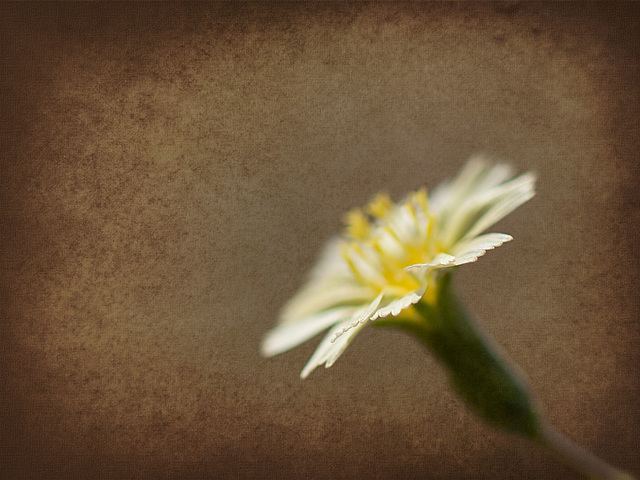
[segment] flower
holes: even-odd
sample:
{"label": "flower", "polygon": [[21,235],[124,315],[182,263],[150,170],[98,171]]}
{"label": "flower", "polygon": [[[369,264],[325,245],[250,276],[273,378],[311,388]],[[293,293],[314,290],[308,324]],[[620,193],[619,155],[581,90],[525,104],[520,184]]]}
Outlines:
{"label": "flower", "polygon": [[471,159],[455,179],[436,188],[429,197],[424,189],[411,194],[395,205],[386,194],[379,194],[363,209],[356,209],[346,215],[346,231],[327,244],[307,283],[284,307],[278,325],[267,333],[262,345],[262,355],[269,356],[279,354],[299,345],[326,329],[330,329],[300,374],[304,379],[317,367],[323,364],[328,368],[337,360],[358,332],[370,321],[386,317],[396,317],[420,301],[433,301],[441,272],[463,264],[474,262],[488,251],[512,239],[509,235],[501,233],[482,233],[487,229],[534,196],[535,176],[530,172],[512,179],[511,168],[505,165],[490,166],[481,158]]}

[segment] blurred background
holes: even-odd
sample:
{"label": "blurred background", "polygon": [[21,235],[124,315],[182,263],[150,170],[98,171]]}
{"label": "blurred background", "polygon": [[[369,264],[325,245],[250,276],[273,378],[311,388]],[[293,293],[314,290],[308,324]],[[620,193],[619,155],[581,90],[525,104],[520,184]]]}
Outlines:
{"label": "blurred background", "polygon": [[537,197],[491,229],[513,235],[515,240],[455,274],[458,294],[528,376],[546,413],[558,429],[606,460],[639,476],[640,412],[638,293],[639,13],[639,4],[349,4],[2,4],[1,11],[2,272],[0,473],[5,478],[578,478],[527,442],[489,428],[468,412],[450,389],[443,370],[409,335],[389,330],[366,328],[330,370],[319,369],[303,382],[297,377],[319,340],[272,359],[261,359],[258,346],[265,332],[275,324],[280,307],[298,289],[325,241],[341,230],[343,213],[384,189],[396,199],[422,186],[430,188],[455,174],[471,154],[480,153],[539,175]]}

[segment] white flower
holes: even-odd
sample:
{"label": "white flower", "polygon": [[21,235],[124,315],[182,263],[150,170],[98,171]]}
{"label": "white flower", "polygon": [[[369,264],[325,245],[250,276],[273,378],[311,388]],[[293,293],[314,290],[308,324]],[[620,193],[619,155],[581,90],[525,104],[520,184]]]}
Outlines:
{"label": "white flower", "polygon": [[396,316],[425,297],[426,302],[437,286],[437,279],[442,270],[475,261],[486,252],[512,239],[509,235],[498,233],[481,234],[488,228],[534,196],[535,176],[529,172],[511,180],[511,169],[506,165],[489,166],[480,158],[471,160],[453,181],[440,185],[428,198],[425,189],[413,193],[396,205],[385,195],[378,195],[362,210],[355,210],[346,215],[346,232],[329,242],[312,272],[309,281],[284,307],[278,325],[268,333],[262,345],[262,355],[270,356],[284,352],[310,339],[325,329],[330,329],[302,371],[300,377],[305,378],[319,365],[331,366],[366,323],[383,317]]}

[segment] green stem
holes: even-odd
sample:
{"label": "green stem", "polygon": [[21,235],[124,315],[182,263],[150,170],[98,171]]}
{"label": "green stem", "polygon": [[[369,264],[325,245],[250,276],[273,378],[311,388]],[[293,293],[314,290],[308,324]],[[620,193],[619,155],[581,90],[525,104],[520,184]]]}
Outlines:
{"label": "green stem", "polygon": [[619,471],[584,450],[553,429],[544,419],[525,380],[509,362],[492,339],[484,333],[458,301],[451,287],[451,274],[446,274],[441,280],[437,297],[433,305],[423,301],[414,306],[419,318],[404,316],[376,322],[383,325],[400,327],[411,333],[432,352],[447,369],[453,386],[473,411],[490,423],[508,432],[518,434],[542,445],[552,452],[568,466],[589,477],[610,480],[632,479],[629,475]]}

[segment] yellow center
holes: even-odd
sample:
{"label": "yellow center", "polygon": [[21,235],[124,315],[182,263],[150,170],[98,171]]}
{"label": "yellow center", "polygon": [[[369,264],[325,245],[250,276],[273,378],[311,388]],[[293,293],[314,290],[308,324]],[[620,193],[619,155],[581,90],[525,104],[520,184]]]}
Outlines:
{"label": "yellow center", "polygon": [[430,262],[437,253],[444,251],[439,240],[436,215],[429,210],[426,191],[423,189],[413,194],[400,204],[394,204],[386,194],[379,194],[363,209],[353,210],[346,215],[346,232],[343,238],[342,254],[354,277],[359,283],[375,290],[400,296],[418,288],[421,282],[414,272],[404,268],[411,265]]}

